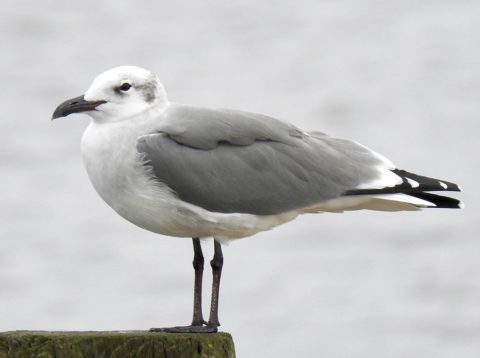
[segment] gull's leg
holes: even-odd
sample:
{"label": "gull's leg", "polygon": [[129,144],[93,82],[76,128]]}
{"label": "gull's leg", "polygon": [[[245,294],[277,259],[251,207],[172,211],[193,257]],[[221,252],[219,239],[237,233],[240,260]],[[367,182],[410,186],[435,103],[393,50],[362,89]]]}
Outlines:
{"label": "gull's leg", "polygon": [[214,256],[210,263],[212,268],[213,275],[212,290],[211,304],[210,315],[207,327],[214,327],[215,329],[220,325],[218,317],[219,292],[220,286],[220,281],[223,264],[223,255],[221,247],[221,244],[214,239]]}
{"label": "gull's leg", "polygon": [[202,282],[204,266],[204,258],[199,238],[192,238],[194,251],[194,258],[192,263],[195,271],[194,292],[194,302],[193,317],[191,325],[194,326],[201,326],[207,321],[204,321],[202,311]]}
{"label": "gull's leg", "polygon": [[194,253],[194,258],[192,263],[195,271],[194,292],[194,306],[192,322],[190,326],[182,326],[163,328],[151,328],[149,332],[159,332],[182,333],[212,333],[217,331],[216,326],[202,326],[206,323],[203,318],[202,309],[202,283],[204,264],[204,259],[199,238],[192,238]]}

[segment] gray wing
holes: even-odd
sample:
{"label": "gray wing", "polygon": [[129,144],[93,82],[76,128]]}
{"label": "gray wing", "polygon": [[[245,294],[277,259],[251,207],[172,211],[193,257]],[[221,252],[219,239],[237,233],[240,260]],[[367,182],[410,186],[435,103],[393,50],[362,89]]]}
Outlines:
{"label": "gray wing", "polygon": [[276,214],[313,205],[322,201],[338,197],[350,189],[357,187],[361,182],[370,180],[379,175],[374,168],[380,162],[369,150],[353,142],[332,138],[320,133],[303,133],[293,126],[266,116],[231,110],[212,110],[199,108],[183,107],[170,113],[166,125],[160,126],[156,132],[139,138],[136,147],[145,159],[145,164],[153,167],[156,178],[174,191],[180,199],[213,212],[232,213],[247,213],[259,215]]}

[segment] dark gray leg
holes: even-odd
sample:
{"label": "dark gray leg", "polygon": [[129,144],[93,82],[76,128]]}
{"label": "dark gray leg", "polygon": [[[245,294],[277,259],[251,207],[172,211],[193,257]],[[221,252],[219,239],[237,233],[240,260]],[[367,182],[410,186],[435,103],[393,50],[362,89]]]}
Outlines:
{"label": "dark gray leg", "polygon": [[194,251],[194,258],[192,263],[195,271],[194,292],[194,300],[193,317],[191,325],[194,326],[202,326],[205,322],[203,318],[202,309],[202,284],[204,265],[204,259],[199,238],[192,238]]}
{"label": "dark gray leg", "polygon": [[[208,324],[204,326],[207,322],[204,321],[202,311],[202,284],[204,264],[204,259],[199,238],[192,238],[194,253],[194,258],[192,263],[195,271],[194,292],[194,306],[192,322],[190,326],[182,326],[163,328],[151,328],[149,332],[190,333],[213,333],[217,331],[217,326],[220,324],[214,325]],[[218,310],[218,287],[216,288],[216,300],[217,312]],[[213,262],[217,254],[217,248],[215,245],[215,253],[214,258],[212,261],[212,269],[213,267]],[[218,322],[218,312],[216,315],[216,322]],[[214,287],[215,285],[215,272],[214,274]],[[213,303],[213,291],[212,293],[212,305]],[[221,248],[220,250],[220,256],[221,254]],[[223,256],[222,261],[223,263]]]}
{"label": "dark gray leg", "polygon": [[209,320],[207,326],[216,327],[220,326],[218,316],[219,294],[221,274],[223,265],[223,255],[221,247],[221,244],[214,240],[214,256],[210,263],[212,268],[213,276],[212,291],[211,304],[210,315]]}

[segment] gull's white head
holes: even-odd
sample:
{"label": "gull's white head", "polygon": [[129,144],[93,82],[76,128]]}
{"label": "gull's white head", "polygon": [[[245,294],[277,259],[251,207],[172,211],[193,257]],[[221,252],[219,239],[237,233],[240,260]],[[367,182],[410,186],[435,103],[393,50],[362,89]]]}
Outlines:
{"label": "gull's white head", "polygon": [[67,101],[58,106],[53,115],[52,119],[66,116],[72,113],[84,112],[92,117],[94,120],[104,122],[114,122],[130,118],[147,110],[153,107],[164,108],[168,103],[168,99],[163,86],[155,74],[145,69],[134,66],[121,66],[109,70],[97,76],[85,94]]}

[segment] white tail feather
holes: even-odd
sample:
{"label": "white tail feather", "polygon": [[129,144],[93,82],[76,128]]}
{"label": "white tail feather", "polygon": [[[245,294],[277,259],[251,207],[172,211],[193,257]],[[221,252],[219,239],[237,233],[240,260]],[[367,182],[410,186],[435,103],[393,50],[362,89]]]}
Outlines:
{"label": "white tail feather", "polygon": [[382,211],[410,211],[419,210],[420,208],[435,207],[435,205],[428,201],[400,193],[393,194],[361,195],[350,196],[346,196],[326,201],[301,210],[304,212],[339,212],[364,209]]}

